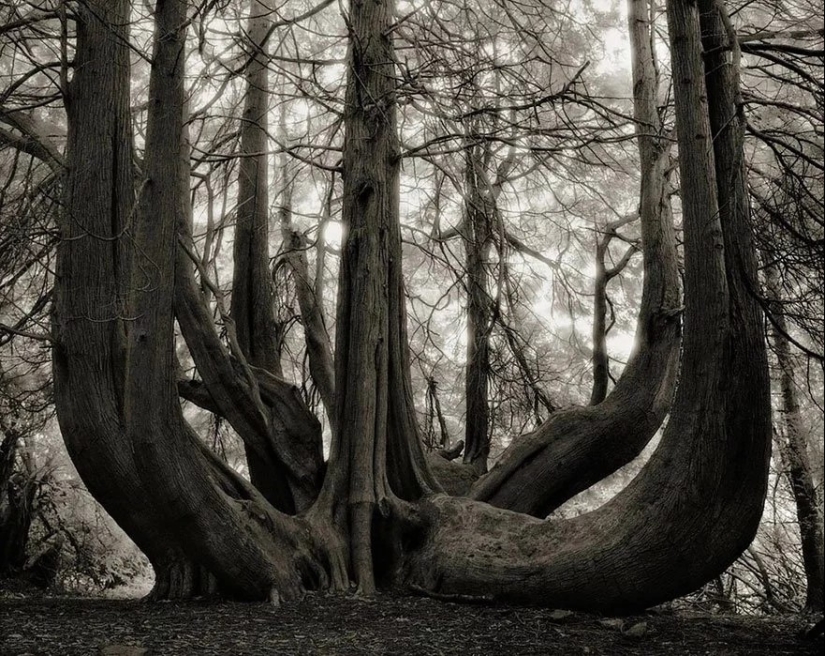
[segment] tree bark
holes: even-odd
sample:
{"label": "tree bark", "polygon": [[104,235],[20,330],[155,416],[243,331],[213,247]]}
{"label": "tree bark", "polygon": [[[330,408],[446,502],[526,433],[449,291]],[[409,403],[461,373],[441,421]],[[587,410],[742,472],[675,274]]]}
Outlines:
{"label": "tree bark", "polygon": [[491,471],[477,481],[471,490],[470,497],[497,506],[543,518],[566,501],[634,459],[654,436],[670,407],[678,368],[680,337],[679,312],[680,308],[679,277],[667,179],[668,151],[657,109],[658,82],[651,41],[651,26],[646,1],[632,0],[630,7],[631,40],[633,44],[634,107],[641,166],[640,200],[644,285],[636,335],[636,348],[617,384],[605,400],[598,405],[555,412],[538,430],[514,441]]}
{"label": "tree bark", "polygon": [[[766,488],[770,441],[768,381],[761,317],[751,293],[756,274],[749,242],[746,205],[720,214],[720,200],[727,191],[714,177],[741,170],[741,140],[711,139],[703,81],[698,9],[688,0],[669,1],[685,231],[685,342],[681,383],[662,443],[639,476],[602,509],[572,520],[544,522],[475,501],[441,496],[426,462],[413,406],[401,261],[392,1],[353,0],[348,22],[351,32],[344,155],[344,241],[339,289],[336,377],[336,427],[324,484],[317,502],[301,518],[282,515],[204,446],[183,419],[176,395],[173,309],[198,317],[178,281],[193,282],[185,255],[189,176],[183,74],[187,4],[181,0],[160,0],[157,4],[143,179],[134,209],[128,99],[128,1],[81,6],[75,75],[70,106],[67,189],[55,291],[55,387],[58,415],[67,445],[89,489],[149,556],[159,577],[155,595],[168,597],[216,588],[242,598],[290,599],[309,588],[346,587],[351,577],[365,594],[376,589],[376,575],[402,568],[411,583],[435,594],[482,595],[559,607],[629,612],[683,594],[719,574],[747,545],[757,528]],[[650,428],[671,397],[666,382],[676,366],[672,345],[677,338],[666,221],[643,221],[646,278],[639,350],[627,382],[587,415],[559,414],[575,431]],[[238,347],[235,393],[259,400],[280,393],[280,379],[247,361]],[[228,358],[215,358],[203,379],[226,381]],[[741,201],[744,177],[726,178]],[[236,420],[267,423],[261,415],[237,412]],[[711,88],[711,105],[730,102]],[[657,374],[657,385],[644,386],[645,376]],[[629,397],[632,382],[645,391]],[[645,406],[623,409],[622,400]],[[216,347],[203,336],[202,347]]]}
{"label": "tree bark", "polygon": [[590,405],[598,405],[606,398],[609,384],[609,359],[606,342],[607,334],[607,273],[604,259],[606,255],[606,241],[602,237],[597,244],[596,255],[596,269],[594,285],[593,318],[592,336],[593,346],[591,359],[593,370],[593,383],[591,392]]}
{"label": "tree bark", "polygon": [[128,1],[110,2],[94,2],[78,7],[75,71],[66,101],[69,126],[67,141],[64,209],[59,226],[61,239],[57,251],[57,275],[55,280],[53,326],[55,344],[52,352],[55,404],[61,431],[69,454],[86,486],[158,569],[184,558],[165,525],[158,523],[136,465],[133,452],[124,428],[124,379],[127,355],[126,334],[131,327],[125,301],[129,290],[129,248],[123,232],[130,227],[134,196],[131,127],[129,102]]}
{"label": "tree bark", "polygon": [[[222,292],[214,290],[230,343],[229,354],[216,334],[203,297],[195,283],[193,265],[199,263],[192,250],[191,221],[187,211],[182,217],[179,229],[181,244],[176,272],[176,316],[207,393],[194,383],[181,384],[178,389],[184,397],[225,417],[243,440],[253,484],[275,508],[290,514],[308,509],[320,489],[323,466],[321,426],[306,406],[296,388],[281,378],[271,294],[268,255],[267,147],[266,120],[268,85],[266,69],[267,61],[262,45],[269,23],[270,9],[256,0],[250,4],[248,44],[252,54],[246,75],[247,95],[241,130],[242,153],[239,180],[239,200],[235,247],[234,274],[236,280],[229,315],[223,310]],[[201,269],[201,282],[208,288],[207,272]]]}
{"label": "tree bark", "polygon": [[[178,382],[178,392],[185,398],[208,410],[225,417],[242,439],[247,449],[256,453],[259,460],[269,464],[270,477],[266,486],[267,498],[277,509],[290,514],[308,508],[317,496],[323,471],[323,454],[320,422],[308,409],[296,387],[265,370],[250,365],[234,339],[234,323],[228,315],[223,317],[230,343],[229,354],[217,335],[209,312],[194,277],[192,258],[186,254],[191,251],[191,219],[188,213],[181,217],[179,232],[182,243],[177,255],[175,312],[184,338],[203,382],[194,381]],[[200,271],[203,280],[206,272]]]}

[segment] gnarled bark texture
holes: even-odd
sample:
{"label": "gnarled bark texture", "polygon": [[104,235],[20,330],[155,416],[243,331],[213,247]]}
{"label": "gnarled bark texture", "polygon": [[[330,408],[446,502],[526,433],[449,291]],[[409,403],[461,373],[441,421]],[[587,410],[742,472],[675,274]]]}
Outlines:
{"label": "gnarled bark texture", "polygon": [[78,7],[75,70],[67,100],[69,127],[66,157],[67,172],[63,213],[61,217],[55,289],[53,366],[55,403],[60,427],[68,452],[89,490],[149,558],[156,570],[162,571],[183,558],[165,526],[158,524],[137,470],[134,454],[124,428],[124,381],[126,361],[126,333],[129,328],[126,298],[129,292],[128,240],[123,237],[130,224],[134,196],[129,101],[129,53],[123,45],[128,38],[129,2],[121,0],[114,2],[96,2]]}
{"label": "gnarled bark texture", "polygon": [[[323,487],[313,506],[299,518],[279,513],[259,492],[211,454],[183,420],[175,381],[174,310],[214,404],[234,411],[234,420],[268,435],[264,399],[292,408],[281,380],[247,360],[240,347],[225,355],[195,289],[188,257],[188,164],[183,76],[187,2],[158,0],[150,82],[145,153],[138,202],[133,199],[128,97],[128,1],[95,1],[79,6],[77,55],[70,101],[66,196],[55,293],[55,386],[58,415],[70,454],[92,493],[148,555],[157,571],[156,597],[182,596],[217,589],[242,598],[294,598],[309,588],[346,587],[352,578],[366,594],[376,589],[376,576],[402,569],[410,581],[433,593],[478,594],[561,607],[628,611],[675,597],[719,574],[746,547],[757,527],[766,487],[770,432],[767,371],[759,310],[747,290],[756,278],[749,242],[739,137],[722,129],[711,139],[701,60],[698,7],[684,0],[669,0],[685,230],[685,346],[681,381],[671,419],[661,444],[643,471],[622,493],[598,511],[564,522],[546,522],[475,501],[441,496],[423,454],[413,406],[401,265],[392,1],[353,0],[348,18],[351,41],[345,123],[343,212],[346,228],[339,287],[334,437]],[[587,431],[655,430],[668,403],[677,331],[667,221],[643,221],[646,269],[659,257],[666,264],[647,273],[639,351],[626,379],[645,389],[642,398],[617,389],[591,415],[562,414],[560,425],[589,444]],[[732,111],[735,105],[711,85],[711,103]],[[542,445],[526,457],[525,464],[545,457]],[[247,397],[256,402],[249,413],[235,403]],[[664,181],[650,197],[662,201]],[[656,374],[656,385],[646,386],[644,376]]]}
{"label": "gnarled bark texture", "polygon": [[401,263],[400,225],[398,220],[399,150],[396,131],[395,60],[391,29],[394,3],[387,0],[352,0],[349,17],[351,35],[345,117],[343,222],[346,232],[342,248],[336,334],[336,426],[324,488],[312,513],[327,513],[348,537],[349,565],[360,592],[368,594],[375,590],[373,542],[374,513],[399,512],[399,500],[413,500],[439,487],[427,468],[413,408]]}

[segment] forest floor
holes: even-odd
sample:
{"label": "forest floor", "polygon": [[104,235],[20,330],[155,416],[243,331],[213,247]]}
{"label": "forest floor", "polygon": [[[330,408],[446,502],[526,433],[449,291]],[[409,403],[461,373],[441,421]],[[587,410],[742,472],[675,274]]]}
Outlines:
{"label": "forest floor", "polygon": [[351,596],[315,594],[277,608],[267,604],[220,603],[204,601],[147,603],[136,600],[96,599],[7,591],[0,580],[0,656],[49,655],[168,656],[192,654],[217,655],[342,655],[455,656],[567,655],[749,655],[822,654],[823,638],[807,639],[803,635],[810,622],[798,616],[758,617],[660,612],[616,619],[532,608],[452,603],[423,598],[382,595],[370,601]]}

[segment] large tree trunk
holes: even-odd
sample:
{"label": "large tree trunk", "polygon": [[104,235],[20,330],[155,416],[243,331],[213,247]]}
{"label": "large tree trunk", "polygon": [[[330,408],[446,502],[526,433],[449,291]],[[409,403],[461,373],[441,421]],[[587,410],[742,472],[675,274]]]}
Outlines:
{"label": "large tree trunk", "polygon": [[680,307],[679,278],[667,179],[669,160],[667,143],[657,111],[658,83],[651,40],[652,28],[645,0],[632,0],[630,7],[631,41],[633,45],[634,102],[641,167],[640,208],[643,260],[645,278],[636,336],[636,349],[612,392],[599,405],[556,412],[537,430],[514,441],[493,469],[473,486],[470,496],[493,505],[544,518],[571,497],[612,473],[638,455],[657,431],[670,407],[678,366],[680,337],[679,312]]}
{"label": "large tree trunk", "polygon": [[159,524],[137,470],[134,453],[124,427],[124,379],[127,360],[126,333],[130,326],[125,300],[129,291],[128,240],[122,237],[130,222],[134,196],[132,142],[129,100],[129,53],[127,48],[130,2],[119,0],[115,2],[93,2],[78,7],[75,70],[67,100],[69,127],[67,146],[64,211],[61,217],[55,288],[53,366],[55,403],[60,427],[68,452],[88,489],[149,558],[158,573],[184,559],[164,524]]}
{"label": "large tree trunk", "polygon": [[[629,487],[600,510],[566,522],[546,522],[470,500],[440,496],[424,457],[412,402],[398,217],[398,147],[395,131],[395,72],[392,39],[393,2],[354,0],[348,20],[352,35],[344,153],[344,218],[348,231],[343,248],[338,311],[336,429],[322,494],[302,519],[276,512],[258,492],[210,454],[181,418],[174,375],[174,302],[188,311],[175,273],[192,283],[177,236],[189,217],[183,75],[186,5],[182,0],[158,1],[143,176],[138,203],[132,210],[131,152],[129,148],[127,1],[92,3],[81,11],[75,73],[70,118],[67,190],[55,292],[55,379],[58,413],[69,450],[90,490],[145,551],[159,572],[158,596],[189,595],[204,582],[216,582],[226,591],[245,598],[292,598],[308,587],[344,587],[352,577],[363,593],[375,590],[375,576],[404,564],[409,580],[432,593],[482,594],[561,607],[624,611],[653,604],[689,591],[721,572],[747,545],[756,529],[765,493],[770,436],[767,370],[759,311],[746,287],[755,281],[745,212],[720,212],[703,85],[697,8],[680,0],[670,2],[685,230],[686,336],[682,377],[670,423],[653,458]],[[672,350],[655,350],[663,333],[675,335],[666,272],[655,268],[645,292],[650,308],[639,330],[644,344],[634,376],[672,361]],[[241,352],[239,378],[262,395],[278,392],[269,372],[246,363]],[[716,165],[741,162],[741,142],[716,141]],[[644,257],[667,252],[663,224],[655,222],[644,235],[656,245]],[[667,405],[658,386],[648,405]],[[217,358],[213,373],[220,382],[226,360]],[[128,225],[130,241],[118,239]]]}
{"label": "large tree trunk", "polygon": [[[395,60],[391,28],[394,4],[391,0],[352,0],[349,17],[351,35],[345,120],[343,218],[346,233],[342,248],[336,334],[336,421],[327,474],[319,500],[312,512],[334,522],[346,539],[350,570],[360,592],[368,595],[375,590],[376,555],[371,548],[378,535],[373,529],[375,514],[394,519],[407,506],[400,501],[415,499],[438,487],[426,465],[412,400],[401,259],[400,225],[398,216],[399,188],[399,149],[396,131]],[[380,556],[393,561],[392,553]]]}
{"label": "large tree trunk", "polygon": [[146,287],[134,290],[130,310],[136,318],[129,339],[129,367],[126,378],[124,423],[136,454],[137,468],[151,495],[160,518],[174,528],[174,537],[190,558],[208,567],[225,588],[239,596],[292,598],[302,593],[307,572],[298,562],[310,562],[311,539],[295,521],[273,511],[264,500],[226,470],[218,470],[183,419],[178,403],[174,367],[174,320],[175,270],[178,253],[178,227],[188,214],[189,150],[184,127],[185,111],[184,67],[186,3],[180,0],[158,1],[149,95],[149,111],[144,164],[147,185],[136,210],[135,246],[151,279]]}
{"label": "large tree trunk", "polygon": [[234,237],[234,259],[233,282],[230,312],[236,326],[238,342],[250,363],[281,376],[281,365],[278,359],[277,334],[274,317],[269,258],[268,133],[269,88],[268,59],[265,41],[271,22],[272,9],[260,0],[249,0],[249,14],[246,46],[248,61],[245,70],[246,86],[244,108],[240,126],[241,147],[238,183],[238,201]]}
{"label": "large tree trunk", "polygon": [[[432,528],[425,546],[408,564],[411,580],[425,589],[447,594],[491,594],[498,598],[544,604],[559,607],[628,612],[687,593],[722,572],[749,544],[758,526],[766,493],[771,434],[769,379],[759,306],[746,287],[755,283],[756,275],[745,212],[720,216],[714,162],[714,150],[735,148],[733,143],[713,142],[709,124],[697,5],[683,0],[669,0],[668,9],[676,105],[685,235],[685,340],[680,384],[669,422],[661,442],[648,464],[627,488],[599,510],[569,520],[544,522],[460,499],[433,498],[427,510]],[[741,159],[741,141],[737,150],[717,153],[716,162]],[[710,94],[711,105],[725,100]]]}
{"label": "large tree trunk", "polygon": [[[75,76],[72,83],[66,204],[55,289],[55,391],[58,416],[68,449],[87,487],[149,557],[156,571],[156,597],[186,596],[213,589],[215,580],[229,593],[242,597],[297,596],[306,584],[325,581],[308,524],[280,515],[252,488],[210,454],[183,421],[175,385],[173,311],[178,224],[188,213],[188,147],[185,142],[183,77],[186,3],[178,0],[158,2],[150,84],[144,177],[134,211],[128,101],[128,2],[99,3],[80,13]],[[125,243],[135,244],[133,251],[123,252]],[[131,277],[128,256],[135,257]],[[120,239],[128,226],[130,240]]]}

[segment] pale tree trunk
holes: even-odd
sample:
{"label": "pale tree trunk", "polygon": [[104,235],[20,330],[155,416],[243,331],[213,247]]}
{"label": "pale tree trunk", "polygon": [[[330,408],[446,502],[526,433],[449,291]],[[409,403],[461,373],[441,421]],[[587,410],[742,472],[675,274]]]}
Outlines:
{"label": "pale tree trunk", "polygon": [[793,360],[787,334],[788,329],[783,310],[780,288],[775,270],[770,266],[766,272],[768,290],[776,301],[771,313],[776,326],[771,336],[779,370],[779,381],[782,423],[785,430],[780,432],[782,458],[794,498],[802,548],[803,563],[807,580],[806,609],[815,612],[823,611],[823,598],[825,594],[825,545],[819,499],[813,478],[806,439],[807,431],[804,426],[798,399]]}
{"label": "pale tree trunk", "polygon": [[632,0],[630,7],[631,42],[633,46],[633,93],[641,169],[640,202],[644,284],[636,334],[636,348],[618,382],[609,395],[598,405],[556,412],[537,430],[514,441],[495,466],[472,487],[470,497],[496,506],[544,518],[564,502],[629,462],[638,455],[656,433],[670,407],[678,368],[680,336],[679,314],[680,308],[679,277],[667,178],[669,151],[657,110],[658,81],[651,40],[652,31],[647,4],[644,0]]}
{"label": "pale tree trunk", "polygon": [[[685,240],[685,337],[680,383],[668,425],[658,448],[642,471],[623,491],[602,508],[570,520],[542,521],[460,499],[433,498],[424,512],[432,527],[425,545],[408,563],[409,580],[427,590],[443,594],[490,595],[500,599],[541,603],[557,607],[626,612],[652,605],[691,591],[721,573],[748,546],[758,527],[766,494],[771,432],[768,372],[760,309],[745,287],[757,280],[745,213],[720,217],[714,166],[714,151],[736,148],[733,143],[712,142],[703,72],[698,9],[694,3],[670,0],[668,10],[677,119]],[[741,141],[736,151],[717,153],[717,159],[741,160]],[[711,105],[725,99],[710,95]]]}

